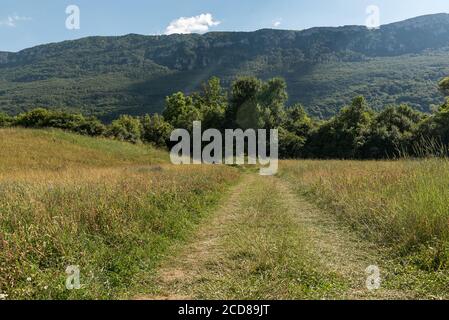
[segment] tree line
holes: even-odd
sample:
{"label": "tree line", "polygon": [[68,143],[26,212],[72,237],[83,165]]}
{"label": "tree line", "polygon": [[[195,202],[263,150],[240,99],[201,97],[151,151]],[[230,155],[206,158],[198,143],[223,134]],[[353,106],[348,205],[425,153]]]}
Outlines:
{"label": "tree line", "polygon": [[[123,115],[106,125],[96,118],[62,111],[53,111],[39,108],[13,116],[0,113],[0,127],[19,126],[29,128],[57,128],[74,132],[83,135],[108,137],[133,143],[147,143],[159,147],[171,147],[170,135],[174,128],[192,130],[193,121],[202,121],[202,129],[214,128],[220,130],[231,129],[279,129],[279,150],[281,158],[367,159],[395,158],[405,156],[447,155],[449,143],[449,99],[431,114],[419,112],[406,105],[392,105],[379,112],[372,110],[363,97],[355,97],[351,104],[342,108],[340,112],[328,120],[316,120],[309,116],[299,103],[287,106],[288,98],[286,81],[281,78],[275,78],[265,81],[252,77],[244,77],[236,79],[228,92],[222,87],[219,78],[214,77],[202,85],[202,89],[189,95],[179,92],[167,97],[165,103],[165,109],[162,114],[148,115],[137,117]],[[438,85],[443,95],[449,96],[449,77],[442,80]]]}

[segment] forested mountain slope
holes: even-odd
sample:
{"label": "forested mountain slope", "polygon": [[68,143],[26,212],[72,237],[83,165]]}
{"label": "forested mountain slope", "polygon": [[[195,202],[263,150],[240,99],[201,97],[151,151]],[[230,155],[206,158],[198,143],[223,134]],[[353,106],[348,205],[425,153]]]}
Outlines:
{"label": "forested mountain slope", "polygon": [[107,119],[121,113],[138,114],[162,111],[165,96],[179,90],[189,92],[196,89],[201,82],[212,76],[219,76],[227,86],[238,75],[253,75],[263,78],[281,76],[286,79],[289,87],[290,102],[301,102],[310,113],[318,117],[327,117],[333,114],[356,95],[364,95],[373,107],[379,109],[391,103],[407,103],[419,110],[429,111],[432,105],[441,103],[442,98],[438,93],[437,80],[449,74],[449,14],[424,16],[383,26],[377,30],[369,30],[362,26],[354,26],[315,28],[299,31],[270,30],[266,29],[253,32],[216,32],[200,35],[143,36],[134,34],[118,37],[91,37],[78,40],[44,45],[13,53],[0,52],[0,111],[15,113],[37,107],[66,108],[100,116]]}

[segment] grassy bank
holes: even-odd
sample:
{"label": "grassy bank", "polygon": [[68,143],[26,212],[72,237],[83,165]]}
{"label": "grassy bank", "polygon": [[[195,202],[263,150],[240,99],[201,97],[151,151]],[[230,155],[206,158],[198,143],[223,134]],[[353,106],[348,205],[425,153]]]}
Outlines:
{"label": "grassy bank", "polygon": [[[16,129],[12,130],[0,130],[0,213],[0,294],[8,294],[8,299],[25,299],[47,298],[58,299],[87,298],[102,299],[132,296],[134,279],[142,272],[150,273],[171,245],[186,238],[199,222],[211,209],[231,182],[239,176],[237,170],[226,167],[196,167],[172,166],[167,163],[167,153],[147,147],[107,140],[86,138],[58,131],[46,131]],[[80,265],[82,289],[70,291],[65,288],[65,270],[68,265]]]}
{"label": "grassy bank", "polygon": [[441,159],[431,159],[416,161],[412,160],[375,162],[337,161],[286,161],[282,163],[282,176],[295,184],[300,192],[312,198],[326,208],[337,214],[340,218],[354,227],[366,238],[388,249],[391,254],[426,271],[440,271],[449,269],[449,161]]}

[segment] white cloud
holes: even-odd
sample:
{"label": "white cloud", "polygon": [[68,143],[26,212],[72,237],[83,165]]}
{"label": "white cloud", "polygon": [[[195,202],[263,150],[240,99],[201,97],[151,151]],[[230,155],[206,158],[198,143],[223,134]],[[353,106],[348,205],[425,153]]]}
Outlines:
{"label": "white cloud", "polygon": [[282,19],[274,21],[273,22],[273,27],[279,27],[282,23]]}
{"label": "white cloud", "polygon": [[0,26],[12,27],[16,27],[18,22],[23,21],[28,21],[32,19],[28,17],[26,17],[15,15],[11,15],[6,18],[7,19],[0,20]]}
{"label": "white cloud", "polygon": [[172,21],[166,29],[165,33],[166,35],[177,34],[203,33],[205,33],[210,29],[208,28],[219,25],[222,22],[215,21],[210,13],[205,13],[207,14],[203,14],[193,17],[182,17],[176,20]]}

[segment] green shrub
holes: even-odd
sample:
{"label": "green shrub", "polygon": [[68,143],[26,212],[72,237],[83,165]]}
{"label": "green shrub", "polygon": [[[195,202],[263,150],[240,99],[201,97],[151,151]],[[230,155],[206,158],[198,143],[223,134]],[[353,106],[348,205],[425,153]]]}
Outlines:
{"label": "green shrub", "polygon": [[279,154],[281,158],[288,159],[293,159],[303,157],[303,149],[305,142],[305,138],[297,135],[282,128],[281,128],[279,132]]}
{"label": "green shrub", "polygon": [[42,108],[38,108],[24,113],[19,114],[15,123],[16,125],[28,128],[37,128],[50,127],[51,114],[52,112],[48,110]]}
{"label": "green shrub", "polygon": [[168,145],[170,137],[173,127],[167,122],[166,122],[162,116],[156,114],[152,118],[150,115],[146,115],[141,119],[142,125],[142,134],[141,138],[143,142],[147,143],[152,144],[159,147],[165,147]]}
{"label": "green shrub", "polygon": [[140,141],[142,133],[142,127],[141,123],[139,119],[128,115],[122,115],[118,119],[113,121],[109,127],[107,133],[108,136],[122,141],[127,141],[132,143],[136,143]]}
{"label": "green shrub", "polygon": [[100,121],[94,117],[85,117],[81,114],[75,114],[59,111],[55,111],[39,108],[20,114],[17,118],[14,124],[18,126],[29,128],[56,128],[75,132],[83,135],[96,136],[100,136],[104,134],[106,130],[105,126]]}
{"label": "green shrub", "polygon": [[14,119],[6,114],[0,112],[0,127],[8,127],[13,123]]}

